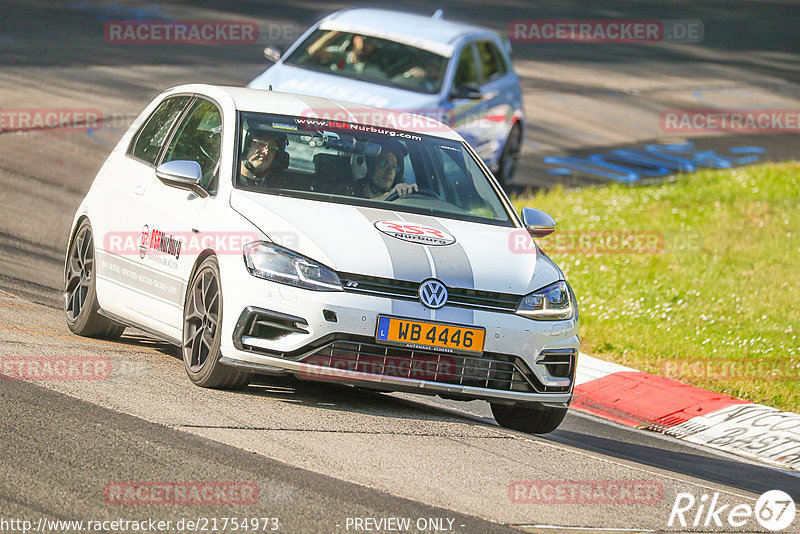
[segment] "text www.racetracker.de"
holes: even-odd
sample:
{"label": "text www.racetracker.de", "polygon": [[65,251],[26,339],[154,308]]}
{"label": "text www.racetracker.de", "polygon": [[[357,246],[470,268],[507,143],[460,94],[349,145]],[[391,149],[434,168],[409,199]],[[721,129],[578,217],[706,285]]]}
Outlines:
{"label": "text www.racetracker.de", "polygon": [[176,520],[161,520],[150,518],[138,520],[121,519],[107,520],[59,520],[41,517],[36,521],[23,519],[1,517],[0,522],[0,532],[56,532],[60,531],[79,532],[218,532],[239,531],[278,531],[280,527],[279,519],[274,517],[197,517],[188,519],[184,518]]}

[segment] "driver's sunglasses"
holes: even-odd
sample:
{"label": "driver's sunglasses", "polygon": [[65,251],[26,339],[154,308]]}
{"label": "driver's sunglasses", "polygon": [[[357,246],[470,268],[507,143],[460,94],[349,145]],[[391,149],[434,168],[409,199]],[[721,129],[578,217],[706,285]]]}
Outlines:
{"label": "driver's sunglasses", "polygon": [[384,160],[379,160],[377,163],[378,168],[382,170],[389,170],[392,172],[396,172],[396,171],[398,167],[395,163],[395,165],[391,165],[388,161]]}
{"label": "driver's sunglasses", "polygon": [[270,142],[258,139],[253,139],[250,146],[251,151],[255,152],[259,152],[266,148],[270,149],[267,151],[272,152],[280,150],[280,147]]}

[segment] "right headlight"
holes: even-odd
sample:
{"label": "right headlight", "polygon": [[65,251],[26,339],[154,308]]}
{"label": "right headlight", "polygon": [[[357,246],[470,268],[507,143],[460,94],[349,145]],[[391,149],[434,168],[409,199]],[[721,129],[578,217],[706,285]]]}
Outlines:
{"label": "right headlight", "polygon": [[536,320],[563,320],[570,319],[574,312],[574,304],[570,287],[566,281],[559,281],[523,297],[518,305],[516,313]]}

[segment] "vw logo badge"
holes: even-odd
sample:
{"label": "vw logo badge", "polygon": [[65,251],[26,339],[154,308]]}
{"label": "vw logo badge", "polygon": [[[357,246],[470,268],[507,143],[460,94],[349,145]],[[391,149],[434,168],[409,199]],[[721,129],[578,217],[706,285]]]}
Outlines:
{"label": "vw logo badge", "polygon": [[418,294],[421,302],[426,306],[433,309],[441,308],[447,302],[448,294],[446,286],[436,279],[431,279],[424,282],[420,285]]}

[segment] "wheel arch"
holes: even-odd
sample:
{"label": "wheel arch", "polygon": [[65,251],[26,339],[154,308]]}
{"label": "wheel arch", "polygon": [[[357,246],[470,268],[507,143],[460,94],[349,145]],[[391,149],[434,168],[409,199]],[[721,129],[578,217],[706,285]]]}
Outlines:
{"label": "wheel arch", "polygon": [[187,299],[188,299],[191,283],[195,276],[200,265],[208,258],[217,256],[215,252],[212,249],[208,248],[198,254],[187,279],[187,283],[181,308],[182,314],[183,314]]}
{"label": "wheel arch", "polygon": [[67,263],[69,260],[70,249],[74,241],[77,230],[81,225],[84,221],[88,221],[91,227],[91,222],[87,214],[82,214],[76,218],[71,228],[67,243],[64,259],[64,266],[63,270],[66,271]]}

